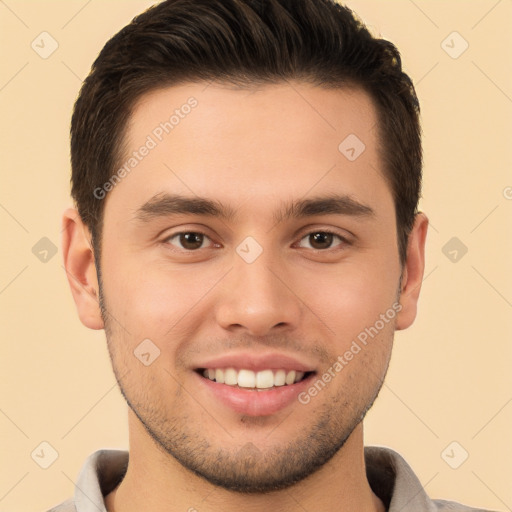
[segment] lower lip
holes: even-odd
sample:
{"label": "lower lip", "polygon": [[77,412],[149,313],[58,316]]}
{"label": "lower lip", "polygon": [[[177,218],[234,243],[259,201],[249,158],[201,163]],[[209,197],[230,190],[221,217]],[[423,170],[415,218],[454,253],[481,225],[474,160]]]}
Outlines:
{"label": "lower lip", "polygon": [[309,386],[314,373],[297,383],[272,388],[268,390],[258,391],[254,389],[245,389],[216,382],[202,376],[194,372],[200,381],[216,398],[236,412],[242,414],[249,416],[266,416],[276,413],[280,411],[297,400],[297,396]]}

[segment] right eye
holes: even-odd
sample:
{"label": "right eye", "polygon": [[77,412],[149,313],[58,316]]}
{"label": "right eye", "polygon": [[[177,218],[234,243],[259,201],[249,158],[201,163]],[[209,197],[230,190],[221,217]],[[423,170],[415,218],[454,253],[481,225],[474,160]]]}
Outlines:
{"label": "right eye", "polygon": [[176,247],[174,243],[170,242],[175,239],[181,246],[179,249],[189,252],[192,252],[202,248],[203,243],[205,240],[205,238],[210,239],[205,233],[193,231],[183,231],[171,235],[165,238],[164,243],[169,243]]}

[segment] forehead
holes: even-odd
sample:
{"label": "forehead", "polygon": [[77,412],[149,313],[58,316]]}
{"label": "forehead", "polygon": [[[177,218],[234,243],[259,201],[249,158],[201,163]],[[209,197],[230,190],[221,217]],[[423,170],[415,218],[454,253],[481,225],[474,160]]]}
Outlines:
{"label": "forehead", "polygon": [[[228,137],[239,139],[246,134],[251,134],[254,144],[268,141],[268,145],[259,148],[262,155],[271,150],[274,142],[292,142],[291,146],[282,147],[282,151],[290,150],[294,153],[300,152],[307,155],[312,148],[319,149],[318,145],[321,141],[332,150],[333,141],[341,140],[348,135],[355,135],[371,144],[376,126],[377,118],[372,99],[363,90],[353,87],[347,88],[329,89],[294,81],[280,83],[240,87],[216,82],[208,83],[192,83],[158,89],[141,96],[133,107],[127,131],[127,142],[134,143],[150,133],[159,143],[172,132],[173,138],[181,146],[188,141],[188,146],[200,142],[201,147],[205,149],[220,142],[229,143]],[[181,140],[180,134],[185,135],[187,140]],[[249,141],[241,148],[247,149]],[[334,150],[338,150],[338,144],[334,144]]]}
{"label": "forehead", "polygon": [[126,131],[123,160],[120,164],[127,171],[108,197],[108,202],[129,205],[130,212],[158,193],[167,193],[213,197],[235,207],[243,203],[256,209],[271,202],[278,197],[298,198],[333,191],[359,197],[361,203],[390,205],[391,195],[381,170],[377,136],[377,115],[371,98],[361,90],[352,88],[326,89],[298,82],[294,82],[239,88],[218,83],[186,83],[156,90],[142,96],[134,106]]}

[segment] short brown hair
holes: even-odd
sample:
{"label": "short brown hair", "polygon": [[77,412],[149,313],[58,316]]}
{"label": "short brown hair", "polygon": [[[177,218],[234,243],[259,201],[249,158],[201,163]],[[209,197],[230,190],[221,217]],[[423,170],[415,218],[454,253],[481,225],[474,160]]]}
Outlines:
{"label": "short brown hair", "polygon": [[96,59],[76,101],[71,124],[72,194],[81,218],[91,232],[94,251],[99,265],[104,202],[92,192],[110,179],[121,162],[125,132],[135,102],[144,94],[154,89],[188,82],[213,81],[231,82],[239,86],[273,83],[296,79],[325,88],[359,87],[370,95],[376,107],[379,120],[378,130],[384,173],[394,198],[400,263],[405,263],[408,238],[414,222],[421,190],[422,170],[422,155],[418,100],[411,80],[402,69],[400,54],[391,42],[373,36],[351,10],[331,0],[168,0],[147,9],[108,41]]}

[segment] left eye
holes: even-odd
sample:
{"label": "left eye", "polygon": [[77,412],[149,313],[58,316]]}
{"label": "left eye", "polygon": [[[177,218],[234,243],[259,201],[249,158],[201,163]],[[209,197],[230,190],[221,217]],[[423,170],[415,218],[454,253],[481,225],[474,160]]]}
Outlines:
{"label": "left eye", "polygon": [[[335,238],[338,238],[342,242],[337,245],[348,244],[348,241],[343,237],[335,233],[327,231],[314,231],[303,236],[300,240],[308,239],[311,246],[310,248],[316,250],[323,250],[331,248]],[[180,232],[169,237],[164,241],[175,245],[171,241],[177,238],[182,249],[189,251],[194,251],[203,248],[203,243],[206,239],[210,239],[206,234],[199,232]],[[300,247],[304,247],[302,244]]]}
{"label": "left eye", "polygon": [[[332,243],[334,238],[338,238],[342,243],[337,245],[341,245],[344,243],[348,243],[346,239],[335,233],[327,231],[315,231],[309,233],[300,240],[308,239],[311,243],[313,245],[312,249],[317,250],[328,249],[332,247]],[[327,243],[328,247],[323,246]]]}

